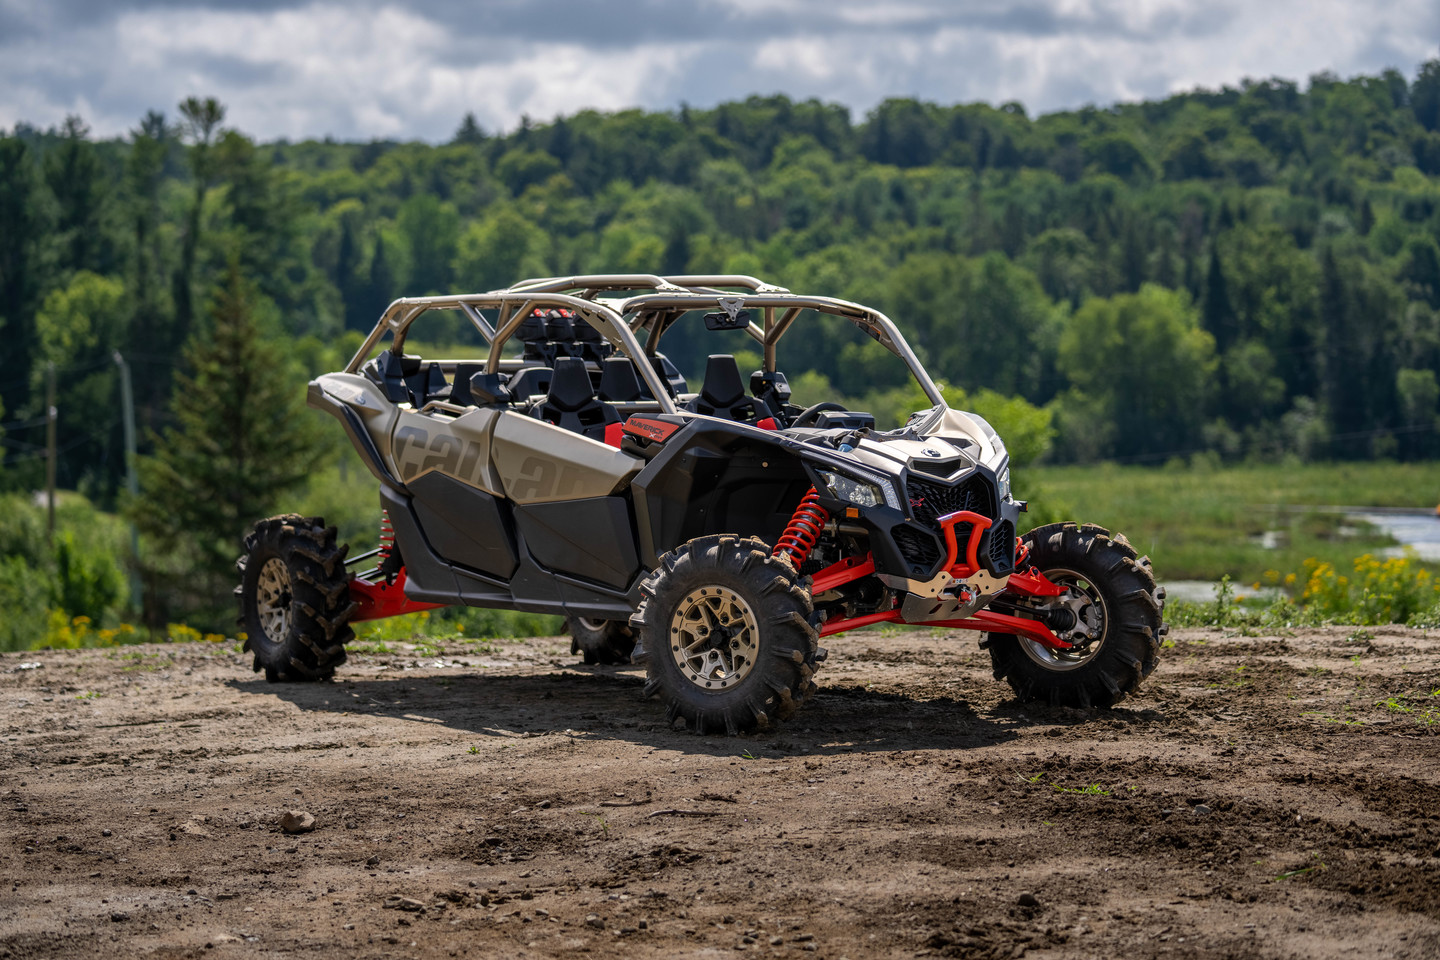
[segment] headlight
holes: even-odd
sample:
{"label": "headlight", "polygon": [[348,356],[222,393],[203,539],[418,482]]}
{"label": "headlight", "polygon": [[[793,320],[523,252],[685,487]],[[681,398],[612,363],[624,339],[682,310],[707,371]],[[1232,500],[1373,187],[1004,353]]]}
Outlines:
{"label": "headlight", "polygon": [[1010,467],[1008,459],[1004,461],[996,475],[1000,498],[1003,501],[1009,499],[1011,494],[1011,486]]}
{"label": "headlight", "polygon": [[872,507],[885,504],[898,509],[898,500],[890,483],[882,479],[862,480],[829,471],[819,470],[818,473],[824,482],[830,495],[836,499],[853,503],[859,506]]}

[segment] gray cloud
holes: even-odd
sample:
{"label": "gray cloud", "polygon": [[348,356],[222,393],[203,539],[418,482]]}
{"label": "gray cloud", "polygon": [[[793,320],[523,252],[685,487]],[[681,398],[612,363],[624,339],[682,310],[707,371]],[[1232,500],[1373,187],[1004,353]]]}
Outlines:
{"label": "gray cloud", "polygon": [[916,96],[943,102],[1020,100],[1033,113],[1278,75],[1301,79],[1326,68],[1344,75],[1396,66],[1408,74],[1438,50],[1440,11],[1431,0],[1397,0],[1379,8],[1346,0],[1274,0],[1262,5],[1239,0],[1029,0],[1004,4],[975,0],[894,0],[885,6],[863,0],[543,0],[418,0],[405,5],[383,0],[0,0],[0,128],[22,121],[46,127],[77,111],[103,136],[124,133],[148,109],[166,109],[188,94],[216,95],[229,106],[231,123],[261,138],[317,136],[445,139],[468,110],[490,129],[513,127],[522,113],[543,119],[589,107],[672,109],[683,101],[702,107],[759,92],[843,102],[859,115],[887,96]]}

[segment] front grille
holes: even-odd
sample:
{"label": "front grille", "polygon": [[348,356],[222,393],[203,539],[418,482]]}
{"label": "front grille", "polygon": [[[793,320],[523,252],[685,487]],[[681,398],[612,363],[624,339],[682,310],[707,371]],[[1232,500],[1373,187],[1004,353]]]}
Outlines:
{"label": "front grille", "polygon": [[915,479],[913,473],[908,488],[911,511],[916,521],[933,526],[940,517],[961,510],[974,512],[986,517],[994,517],[997,511],[991,485],[981,474],[975,474],[953,486]]}
{"label": "front grille", "polygon": [[999,577],[1010,573],[1014,570],[1015,550],[1015,535],[1013,525],[1008,520],[997,523],[990,531],[987,551],[988,563],[991,572]]}
{"label": "front grille", "polygon": [[928,572],[943,556],[936,538],[920,530],[905,526],[896,526],[891,533],[904,561],[913,568],[918,567]]}

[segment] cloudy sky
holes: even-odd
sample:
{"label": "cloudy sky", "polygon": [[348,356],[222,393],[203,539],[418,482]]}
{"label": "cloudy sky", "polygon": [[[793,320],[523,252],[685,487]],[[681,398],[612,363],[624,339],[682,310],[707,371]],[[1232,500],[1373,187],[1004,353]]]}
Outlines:
{"label": "cloudy sky", "polygon": [[844,102],[857,117],[886,96],[916,96],[941,102],[1020,100],[1032,113],[1165,95],[1172,91],[1274,75],[1300,80],[1325,69],[1346,76],[1395,66],[1411,77],[1422,61],[1440,55],[1440,3],[1435,0],[912,0],[412,0],[406,3],[363,0],[0,0],[0,129],[22,121],[44,127],[77,112],[102,136],[124,134],[148,108],[168,111],[187,94],[214,95],[229,107],[228,123],[261,139],[318,137],[447,139],[468,110],[489,130],[513,128],[523,113],[541,121],[584,108],[707,106],[756,92]]}

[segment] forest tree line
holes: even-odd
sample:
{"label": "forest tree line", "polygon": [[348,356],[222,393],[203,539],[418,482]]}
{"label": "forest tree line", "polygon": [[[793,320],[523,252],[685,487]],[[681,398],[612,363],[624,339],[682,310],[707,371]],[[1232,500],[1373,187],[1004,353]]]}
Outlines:
{"label": "forest tree line", "polygon": [[[110,508],[120,503],[124,472],[117,351],[132,368],[141,447],[153,486],[130,512],[162,529],[169,490],[187,462],[200,471],[205,448],[166,452],[166,436],[196,433],[196,396],[284,384],[262,418],[237,401],[222,432],[251,431],[251,468],[269,443],[289,457],[216,524],[234,524],[242,510],[278,508],[282,484],[302,481],[309,462],[336,449],[333,429],[279,436],[275,418],[308,419],[298,406],[306,378],[340,365],[390,301],[399,296],[494,289],[524,277],[594,272],[747,273],[802,291],[868,302],[896,319],[934,377],[965,393],[1006,399],[1053,441],[1033,447],[1056,462],[1156,462],[1203,453],[1228,459],[1428,458],[1440,453],[1440,59],[1414,74],[1257,81],[1137,103],[1029,116],[1023,106],[886,100],[857,123],[844,106],[777,96],[664,112],[582,113],[493,133],[466,116],[449,142],[259,142],[225,123],[223,104],[192,97],[174,113],[148,112],[124,138],[96,139],[78,116],[51,130],[20,124],[0,139],[0,490],[33,491],[42,485],[47,377],[56,377],[59,482]],[[905,392],[898,371],[829,326],[780,359],[792,381],[889,410]],[[667,338],[666,347],[688,375],[699,374],[707,347],[701,338]],[[224,351],[265,367],[237,381]],[[237,342],[250,335],[264,342],[258,355]]]}

